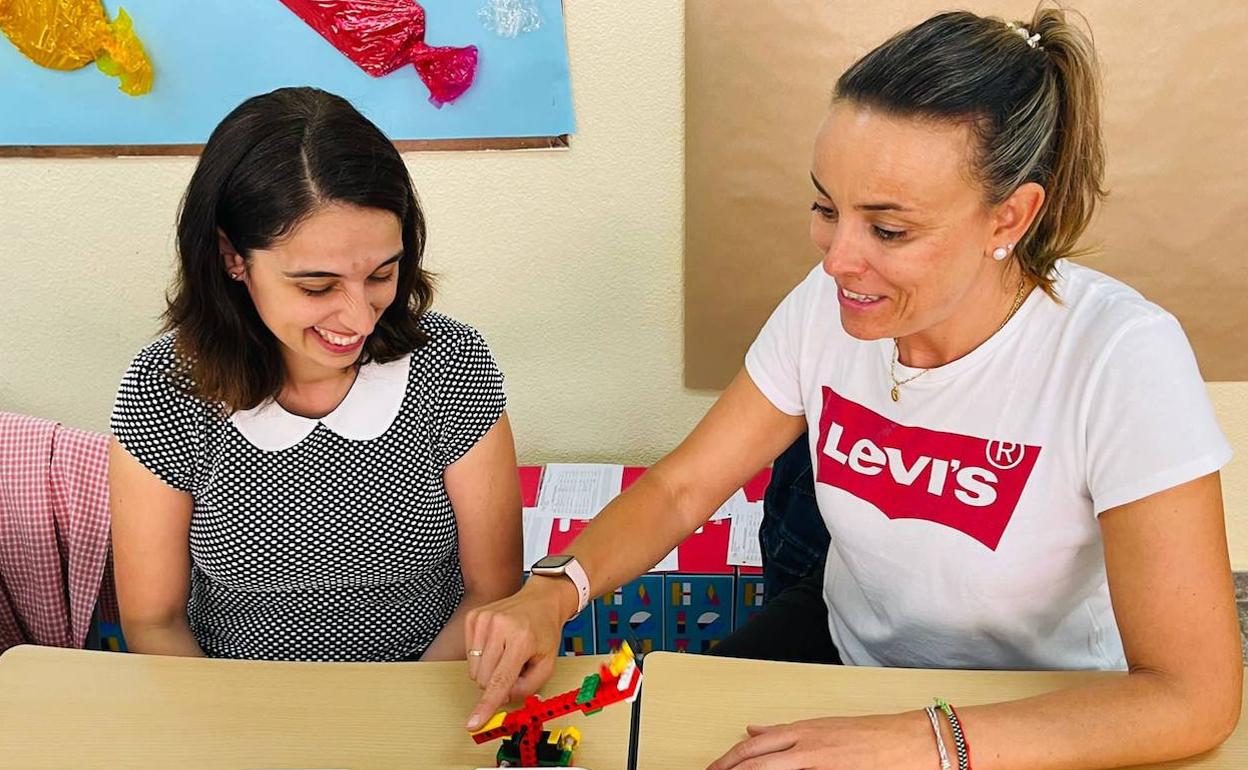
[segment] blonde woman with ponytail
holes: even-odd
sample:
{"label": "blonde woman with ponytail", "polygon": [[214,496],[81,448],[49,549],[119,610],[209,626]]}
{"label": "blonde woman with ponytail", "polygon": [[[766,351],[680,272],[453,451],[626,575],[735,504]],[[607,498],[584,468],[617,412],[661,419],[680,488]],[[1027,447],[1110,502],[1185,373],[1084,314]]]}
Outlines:
{"label": "blonde woman with ponytail", "polygon": [[1174,317],[1120,282],[1071,261],[1104,189],[1097,64],[1092,43],[1060,10],[1041,8],[1031,19],[1010,21],[962,12],[942,13],[886,41],[843,73],[813,147],[810,234],[821,261],[778,307],[747,354],[743,370],[689,437],[598,516],[566,553],[550,559],[518,594],[470,613],[465,633],[470,673],[485,691],[470,728],[511,697],[533,692],[550,674],[562,624],[592,595],[601,595],[642,573],[709,517],[720,503],[806,430],[809,435],[817,502],[831,539],[818,609],[813,615],[781,593],[747,628],[773,645],[754,654],[787,658],[797,639],[851,665],[993,669],[1103,669],[1129,672],[1085,687],[1009,703],[854,718],[829,718],[758,728],[710,765],[711,770],[813,768],[927,769],[942,766],[982,770],[1107,768],[1171,760],[1209,750],[1230,735],[1239,719],[1242,669],[1218,472],[1230,457],[1185,335]]}

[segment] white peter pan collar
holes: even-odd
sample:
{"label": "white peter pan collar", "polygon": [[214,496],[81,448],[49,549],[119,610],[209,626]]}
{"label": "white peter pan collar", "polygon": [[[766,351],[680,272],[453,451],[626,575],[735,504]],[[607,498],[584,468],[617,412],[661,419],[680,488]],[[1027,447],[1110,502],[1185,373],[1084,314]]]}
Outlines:
{"label": "white peter pan collar", "polygon": [[355,381],[341,403],[330,413],[319,419],[304,417],[287,411],[273,399],[267,399],[255,408],[233,413],[229,420],[251,444],[264,451],[280,451],[294,446],[311,434],[318,424],[322,424],[341,437],[356,441],[372,440],[385,433],[398,415],[404,401],[411,360],[409,354],[392,362],[382,364],[370,363],[360,368]]}

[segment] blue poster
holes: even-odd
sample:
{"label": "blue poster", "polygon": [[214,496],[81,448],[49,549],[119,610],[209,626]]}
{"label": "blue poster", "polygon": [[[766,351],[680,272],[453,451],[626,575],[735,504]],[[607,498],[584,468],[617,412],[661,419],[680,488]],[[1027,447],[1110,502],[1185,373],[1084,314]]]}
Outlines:
{"label": "blue poster", "polygon": [[100,72],[94,64],[65,73],[31,63],[5,36],[0,36],[0,145],[130,145],[203,144],[213,127],[245,98],[283,86],[312,85],[346,97],[393,140],[540,137],[573,133],[574,123],[563,13],[561,0],[531,0],[541,20],[538,27],[506,38],[478,14],[491,0],[417,0],[426,12],[426,42],[433,46],[477,46],[480,55],[474,84],[455,101],[436,108],[416,70],[409,65],[378,79],[366,73],[278,0],[109,0],[103,4],[112,19],[120,6],[127,12],[155,70],[154,88],[144,96],[128,96],[117,89],[118,81]]}

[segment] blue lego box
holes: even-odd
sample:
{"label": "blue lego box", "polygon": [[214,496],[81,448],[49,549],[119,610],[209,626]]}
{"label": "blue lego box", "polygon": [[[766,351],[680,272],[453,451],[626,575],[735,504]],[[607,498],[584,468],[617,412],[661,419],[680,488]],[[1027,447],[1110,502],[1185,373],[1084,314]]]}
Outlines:
{"label": "blue lego box", "polygon": [[736,580],[734,616],[733,631],[740,628],[761,611],[765,600],[763,579],[761,575],[738,574]]}
{"label": "blue lego box", "polygon": [[628,641],[637,653],[642,654],[663,649],[664,633],[664,576],[655,574],[648,574],[622,586],[616,591],[594,599],[597,647],[598,653],[606,653],[619,647],[622,641]]}
{"label": "blue lego box", "polygon": [[665,583],[666,624],[665,631],[665,650],[675,652],[705,653],[733,631],[734,575],[698,575],[668,574]]}
{"label": "blue lego box", "polygon": [[565,624],[562,631],[562,638],[560,648],[560,655],[565,656],[593,655],[597,652],[595,633],[595,610],[594,603],[590,603],[583,612]]}

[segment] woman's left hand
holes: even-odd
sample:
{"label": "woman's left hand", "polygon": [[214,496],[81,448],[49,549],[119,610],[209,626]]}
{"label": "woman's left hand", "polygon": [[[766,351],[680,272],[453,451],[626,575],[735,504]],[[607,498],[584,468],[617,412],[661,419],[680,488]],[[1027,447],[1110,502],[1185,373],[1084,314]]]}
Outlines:
{"label": "woman's left hand", "polygon": [[747,726],[748,738],[740,742],[709,766],[706,770],[792,770],[808,768],[815,770],[857,770],[862,767],[883,770],[927,770],[938,765],[938,755],[930,722],[922,711],[864,717],[828,717],[770,726]]}

